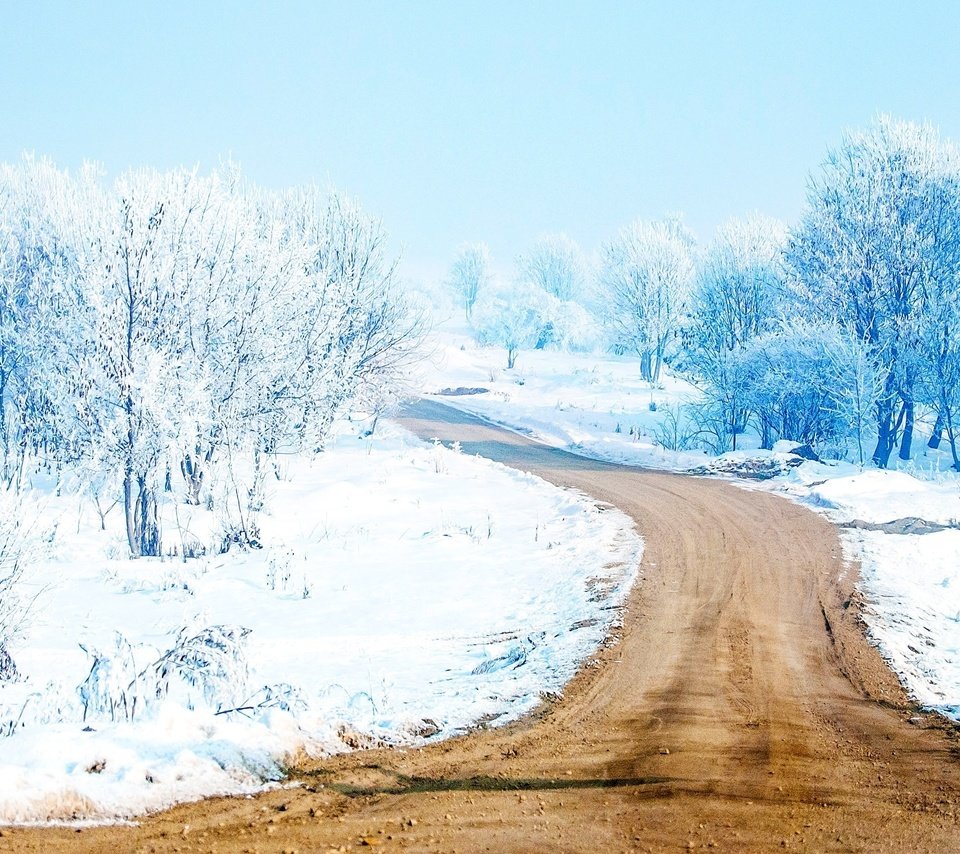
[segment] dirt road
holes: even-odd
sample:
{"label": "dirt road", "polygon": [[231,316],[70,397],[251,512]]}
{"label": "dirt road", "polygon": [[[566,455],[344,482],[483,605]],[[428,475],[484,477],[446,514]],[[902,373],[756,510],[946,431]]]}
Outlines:
{"label": "dirt road", "polygon": [[522,723],[411,751],[369,751],[306,766],[293,773],[304,785],[248,799],[221,799],[181,807],[145,820],[139,827],[4,831],[0,851],[124,851],[309,852],[363,846],[388,851],[666,851],[709,848],[730,851],[960,851],[960,742],[956,729],[914,709],[860,631],[852,573],[843,566],[836,534],[823,519],[776,496],[740,490],[729,483],[625,469],[548,450],[435,405],[422,402],[411,413],[407,424],[424,437],[436,436],[588,493],[633,515],[646,539],[642,579],[631,596],[622,637],[574,680],[563,699]]}

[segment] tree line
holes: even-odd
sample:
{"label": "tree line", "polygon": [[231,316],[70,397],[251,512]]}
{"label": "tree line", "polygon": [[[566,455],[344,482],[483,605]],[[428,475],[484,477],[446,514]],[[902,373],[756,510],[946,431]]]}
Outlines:
{"label": "tree line", "polygon": [[931,413],[933,448],[946,437],[957,470],[960,406],[960,150],[932,127],[882,117],[867,129],[846,134],[810,178],[805,208],[793,228],[759,215],[726,222],[709,245],[700,247],[679,218],[634,222],[602,246],[591,264],[573,241],[562,235],[545,236],[517,263],[513,282],[496,283],[484,244],[461,246],[446,282],[458,294],[478,340],[507,347],[509,368],[523,349],[556,345],[587,349],[599,344],[637,355],[642,378],[656,384],[665,364],[703,389],[704,401],[688,409],[694,432],[716,452],[736,448],[737,437],[752,426],[767,449],[780,437],[840,450],[852,442],[862,464],[867,455],[866,441],[876,442],[869,456],[878,467],[887,467],[894,452],[909,460],[919,413]]}

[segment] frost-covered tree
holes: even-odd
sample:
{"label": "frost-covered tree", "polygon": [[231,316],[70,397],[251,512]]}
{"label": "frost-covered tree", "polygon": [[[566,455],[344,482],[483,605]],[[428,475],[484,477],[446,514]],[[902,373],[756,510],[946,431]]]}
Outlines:
{"label": "frost-covered tree", "polygon": [[575,301],[583,299],[586,280],[586,262],[579,245],[564,233],[542,235],[530,250],[517,259],[517,279],[540,288],[561,301]]}
{"label": "frost-covered tree", "polygon": [[714,413],[719,423],[726,424],[726,437],[735,450],[737,435],[745,429],[751,411],[745,390],[749,381],[745,373],[749,367],[742,352],[753,339],[773,329],[780,315],[783,280],[781,254],[785,233],[784,226],[773,220],[756,216],[743,220],[731,220],[720,228],[714,241],[699,260],[684,336],[683,368],[700,383],[718,411]]}
{"label": "frost-covered tree", "polygon": [[856,440],[859,466],[863,467],[865,460],[863,441],[874,421],[875,406],[882,393],[886,379],[886,370],[876,363],[869,349],[852,331],[831,327],[829,333],[835,336],[832,346],[826,350],[829,358],[823,379],[830,391],[836,413],[843,421]]}
{"label": "frost-covered tree", "polygon": [[919,391],[935,410],[936,422],[930,447],[937,447],[942,433],[947,435],[954,469],[960,472],[960,457],[958,453],[958,442],[960,431],[960,288],[957,281],[944,278],[928,283],[920,323],[917,343],[920,359]]}
{"label": "frost-covered tree", "polygon": [[193,268],[185,237],[192,232],[193,218],[200,215],[195,173],[183,171],[164,174],[144,171],[129,173],[119,179],[114,192],[92,192],[83,217],[74,224],[75,263],[64,273],[75,278],[70,309],[80,334],[74,357],[79,385],[74,400],[77,433],[88,455],[102,468],[122,473],[122,505],[129,547],[133,555],[160,555],[157,502],[166,468],[168,450],[185,415],[181,381],[188,372],[188,319],[192,301],[187,271]]}
{"label": "frost-covered tree", "polygon": [[604,331],[592,313],[578,302],[571,300],[551,303],[552,313],[550,319],[550,342],[562,350],[573,352],[592,352],[604,343]]}
{"label": "frost-covered tree", "polygon": [[287,365],[287,399],[294,404],[294,436],[306,448],[322,448],[333,420],[344,412],[344,407],[359,399],[375,409],[391,398],[393,390],[403,383],[410,363],[415,359],[424,324],[423,315],[403,298],[396,279],[395,262],[386,256],[386,233],[379,221],[366,215],[356,203],[337,194],[325,199],[314,192],[303,195],[299,202],[306,246],[311,247],[310,290],[294,301],[300,310],[293,329],[295,359]]}
{"label": "frost-covered tree", "polygon": [[12,489],[0,489],[0,683],[16,678],[18,673],[9,645],[20,637],[27,618],[30,602],[23,589],[23,575],[31,559],[36,557],[39,537],[32,527],[31,511]]}
{"label": "frost-covered tree", "polygon": [[459,249],[447,277],[448,286],[458,295],[464,308],[467,320],[471,319],[473,308],[479,295],[492,279],[490,255],[487,245],[483,242],[475,244],[464,244]]}
{"label": "frost-covered tree", "polygon": [[507,352],[507,369],[514,368],[520,350],[535,348],[544,341],[545,336],[552,334],[551,325],[558,312],[560,302],[537,286],[518,282],[512,287],[486,291],[478,300],[473,315],[473,325],[479,343],[503,346]]}
{"label": "frost-covered tree", "polygon": [[66,300],[62,272],[71,263],[71,250],[62,236],[59,223],[76,213],[76,186],[87,184],[93,172],[85,168],[75,182],[48,161],[26,157],[16,166],[0,166],[0,410],[4,480],[9,484],[19,479],[28,456],[47,452],[64,444],[57,404],[60,394],[56,384],[64,352],[69,349],[72,325],[65,313]]}
{"label": "frost-covered tree", "polygon": [[688,347],[706,351],[734,350],[744,346],[753,338],[772,328],[780,314],[783,274],[781,255],[786,235],[783,224],[758,215],[747,218],[730,220],[719,228],[716,237],[699,261],[690,309],[691,318],[687,329]]}
{"label": "frost-covered tree", "polygon": [[[246,185],[231,164],[205,177],[189,170],[129,172],[108,186],[93,169],[72,177],[43,162],[28,161],[0,170],[0,409],[6,479],[30,463],[71,471],[88,486],[98,506],[111,507],[110,492],[123,509],[131,555],[158,555],[162,548],[158,505],[167,500],[215,501],[212,480],[219,475],[222,494],[232,494],[242,517],[244,494],[253,502],[267,461],[280,451],[320,451],[333,421],[354,405],[376,412],[389,404],[413,357],[422,331],[421,317],[407,307],[394,283],[394,263],[386,256],[383,227],[343,197],[310,190],[277,196]],[[240,482],[252,459],[254,482]]]}
{"label": "frost-covered tree", "polygon": [[960,243],[957,239],[960,161],[956,146],[942,139],[933,127],[897,121],[883,117],[866,131],[848,134],[837,149],[829,152],[819,174],[811,180],[806,211],[790,240],[787,256],[796,293],[807,309],[848,328],[868,347],[872,360],[885,376],[884,387],[876,402],[877,444],[872,456],[877,466],[886,467],[901,430],[900,458],[909,459],[919,378],[923,369],[919,350],[920,315],[926,295],[941,287],[956,300],[957,271],[960,266]]}
{"label": "frost-covered tree", "polygon": [[[245,485],[253,506],[259,506],[266,461],[279,451],[321,451],[333,422],[353,405],[378,413],[395,400],[407,368],[415,358],[423,327],[422,316],[406,304],[394,283],[394,264],[385,255],[385,232],[378,221],[367,216],[355,203],[336,194],[327,197],[312,188],[252,202],[241,200],[242,241],[228,252],[229,263],[202,291],[191,325],[191,352],[204,354],[198,361],[199,400],[207,399],[207,409],[197,409],[183,458],[183,470],[197,502],[203,475],[225,450],[230,456],[231,472],[236,456],[253,455],[255,481]],[[225,255],[215,252],[207,267],[215,271]],[[228,230],[232,243],[237,231]]]}
{"label": "frost-covered tree", "polygon": [[608,296],[607,322],[619,347],[634,352],[640,357],[642,378],[650,382],[657,382],[670,345],[676,336],[685,309],[694,270],[692,257],[693,239],[677,220],[654,222],[637,221],[622,230],[616,238],[602,248],[599,275],[600,288]]}
{"label": "frost-covered tree", "polygon": [[820,447],[825,445],[836,448],[842,446],[853,428],[861,431],[864,401],[871,401],[869,364],[860,361],[864,351],[836,327],[801,321],[792,321],[753,339],[741,352],[748,378],[745,400],[759,427],[762,447],[771,448],[776,439],[790,439]]}

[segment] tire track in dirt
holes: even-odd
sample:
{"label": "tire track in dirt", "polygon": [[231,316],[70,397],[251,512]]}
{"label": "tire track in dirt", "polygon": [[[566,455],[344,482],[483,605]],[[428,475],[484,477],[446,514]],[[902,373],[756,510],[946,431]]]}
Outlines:
{"label": "tire track in dirt", "polygon": [[619,643],[603,650],[572,680],[563,698],[519,723],[414,750],[375,750],[308,763],[291,771],[303,785],[250,798],[215,799],[179,807],[146,819],[137,827],[3,831],[0,851],[122,851],[309,852],[366,847],[411,851],[659,851],[705,849],[736,851],[960,851],[960,753],[957,728],[914,707],[862,633],[853,569],[844,566],[835,529],[815,514],[770,494],[742,490],[724,482],[626,468],[560,453],[435,403],[422,402],[408,409],[405,423],[422,437],[461,442],[465,452],[487,455],[618,506],[635,519],[646,540],[643,574],[630,597]]}

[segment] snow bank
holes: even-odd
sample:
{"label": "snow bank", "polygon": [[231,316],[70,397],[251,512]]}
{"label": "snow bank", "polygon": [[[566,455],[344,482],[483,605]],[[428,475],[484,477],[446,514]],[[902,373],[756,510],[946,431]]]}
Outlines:
{"label": "snow bank", "polygon": [[[844,517],[875,523],[883,523],[906,517],[916,517],[944,525],[955,524],[960,518],[960,492],[956,477],[950,475],[941,483],[921,480],[907,474],[895,471],[869,470],[850,474],[848,468],[835,468],[827,473],[831,476],[822,483],[811,483],[807,489],[810,499],[823,507],[837,511],[837,519]],[[807,471],[807,477],[816,476]]]}
{"label": "snow bank", "polygon": [[[334,450],[313,460],[292,459],[272,484],[268,510],[260,519],[262,550],[187,560],[123,560],[120,512],[108,516],[108,532],[92,531],[86,511],[75,499],[50,498],[47,515],[58,524],[57,554],[35,568],[29,581],[38,597],[28,638],[12,650],[23,680],[0,684],[0,728],[13,735],[0,739],[0,822],[118,819],[202,796],[250,791],[280,777],[291,755],[329,753],[373,744],[415,744],[461,732],[480,720],[499,724],[519,717],[562,688],[606,636],[637,571],[643,544],[626,516],[525,474],[442,447],[430,447],[389,424],[370,440],[341,436]],[[167,676],[164,699],[155,698],[156,662],[181,639],[199,636],[212,625],[236,640],[223,672],[205,682]],[[95,681],[89,678],[95,650],[104,664]],[[89,701],[93,682],[113,703]],[[210,524],[183,512],[185,528]]]}
{"label": "snow bank", "polygon": [[851,531],[844,535],[845,543],[857,556],[861,564],[861,584],[868,596],[864,615],[870,635],[917,702],[960,721],[960,530],[946,530],[925,535],[899,535],[866,531]]}

